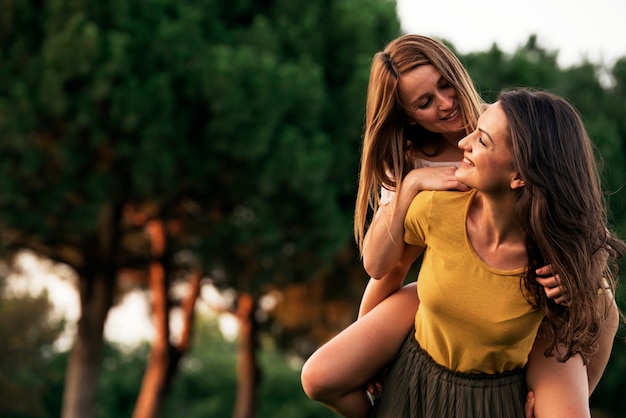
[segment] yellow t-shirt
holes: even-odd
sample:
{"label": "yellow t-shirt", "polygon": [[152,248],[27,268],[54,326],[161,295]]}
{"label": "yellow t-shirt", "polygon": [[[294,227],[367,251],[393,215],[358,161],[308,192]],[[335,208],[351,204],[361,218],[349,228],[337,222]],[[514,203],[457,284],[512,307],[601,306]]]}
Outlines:
{"label": "yellow t-shirt", "polygon": [[467,238],[466,225],[467,212],[476,191],[467,192],[423,191],[416,196],[409,209],[405,221],[405,241],[409,244],[426,247],[417,283],[420,305],[415,318],[415,337],[421,347],[429,353],[436,362],[454,371],[493,373],[514,369],[525,365],[543,315],[541,311],[533,309],[522,293],[521,280],[525,268],[513,270],[497,270],[484,263],[475,252]]}

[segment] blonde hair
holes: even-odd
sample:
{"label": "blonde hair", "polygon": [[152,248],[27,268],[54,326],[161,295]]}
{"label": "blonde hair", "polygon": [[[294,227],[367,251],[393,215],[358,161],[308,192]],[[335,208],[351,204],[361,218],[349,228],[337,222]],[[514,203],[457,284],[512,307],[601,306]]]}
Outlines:
{"label": "blonde hair", "polygon": [[[408,34],[391,41],[384,50],[375,54],[372,61],[367,95],[365,127],[363,142],[358,190],[355,209],[354,230],[355,238],[361,250],[366,228],[368,209],[377,210],[379,205],[379,192],[381,187],[398,190],[402,179],[410,168],[405,150],[409,126],[408,119],[398,91],[398,80],[401,75],[423,65],[432,65],[456,91],[463,116],[466,134],[474,130],[479,116],[485,107],[467,71],[453,52],[439,40],[422,35]],[[421,134],[425,138],[410,138],[417,143],[431,139],[435,134],[422,129]],[[444,140],[439,135],[437,140]]]}

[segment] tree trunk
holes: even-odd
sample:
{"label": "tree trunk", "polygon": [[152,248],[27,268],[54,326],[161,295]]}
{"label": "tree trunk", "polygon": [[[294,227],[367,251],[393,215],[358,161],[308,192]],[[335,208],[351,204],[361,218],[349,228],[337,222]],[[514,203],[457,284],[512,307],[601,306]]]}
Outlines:
{"label": "tree trunk", "polygon": [[202,275],[201,271],[197,270],[192,272],[189,281],[189,287],[187,296],[183,301],[181,307],[183,311],[183,327],[181,331],[181,338],[178,346],[179,352],[183,353],[187,351],[191,342],[194,319],[195,304],[200,294],[201,282]]}
{"label": "tree trunk", "polygon": [[113,304],[116,279],[116,268],[113,262],[119,243],[119,221],[121,217],[122,206],[109,205],[102,210],[98,225],[99,233],[91,243],[87,243],[82,250],[82,263],[78,266],[73,266],[78,274],[78,290],[80,299],[81,311],[77,326],[77,332],[67,366],[61,414],[62,418],[95,418],[96,397],[100,372],[104,325],[109,311]]}
{"label": "tree trunk", "polygon": [[256,357],[256,353],[258,345],[257,336],[257,325],[255,317],[256,305],[256,300],[249,294],[244,293],[239,295],[238,302],[237,315],[240,325],[240,336],[237,363],[237,389],[234,413],[232,418],[254,418],[256,410],[257,392],[260,381],[260,371]]}
{"label": "tree trunk", "polygon": [[162,265],[154,261],[150,267],[149,286],[152,297],[152,314],[155,327],[155,339],[153,343],[146,370],[143,377],[141,388],[133,414],[133,418],[153,418],[158,416],[162,398],[166,375],[169,363],[169,330],[167,310],[167,285],[165,281],[165,273]]}
{"label": "tree trunk", "polygon": [[91,277],[79,276],[79,289],[81,308],[81,313],[77,326],[77,332],[72,350],[69,357],[66,374],[62,412],[62,418],[88,418],[95,417],[96,396],[101,362],[101,355],[104,324],[109,310],[113,303],[114,278],[101,273]]}
{"label": "tree trunk", "polygon": [[147,226],[147,231],[151,239],[154,259],[150,265],[149,280],[149,286],[153,300],[152,307],[152,314],[155,331],[155,337],[140,391],[133,414],[133,418],[154,418],[158,417],[175,374],[180,360],[189,347],[193,322],[195,303],[199,295],[200,289],[201,273],[197,271],[192,273],[189,282],[189,293],[182,303],[184,323],[179,344],[175,346],[170,342],[169,311],[167,269],[164,259],[166,248],[166,233],[161,221],[150,221]]}
{"label": "tree trunk", "polygon": [[146,231],[150,238],[153,254],[153,260],[150,264],[148,281],[152,302],[152,316],[155,329],[155,339],[153,343],[146,370],[143,377],[141,388],[133,414],[133,418],[156,418],[160,409],[167,372],[169,365],[169,351],[170,347],[169,336],[169,324],[167,292],[168,287],[163,259],[166,248],[166,239],[165,232],[162,222],[153,219],[146,226]]}

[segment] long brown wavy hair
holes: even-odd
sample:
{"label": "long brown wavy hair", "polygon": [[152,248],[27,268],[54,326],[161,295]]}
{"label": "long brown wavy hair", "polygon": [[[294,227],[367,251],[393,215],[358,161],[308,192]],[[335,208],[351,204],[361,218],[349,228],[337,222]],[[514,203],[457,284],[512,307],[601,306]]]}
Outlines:
{"label": "long brown wavy hair", "polygon": [[442,141],[441,135],[429,132],[418,125],[413,127],[409,123],[399,96],[398,85],[399,76],[422,65],[432,65],[453,88],[457,93],[463,116],[466,134],[473,131],[476,127],[477,119],[484,109],[484,103],[477,92],[467,71],[452,51],[440,41],[426,36],[410,34],[398,38],[389,43],[384,50],[375,54],[372,61],[367,95],[365,127],[362,151],[358,191],[355,210],[354,233],[357,242],[362,249],[369,209],[376,211],[378,207],[380,186],[394,190],[398,189],[402,178],[410,168],[405,150],[406,142],[410,140],[420,146],[419,141]]}
{"label": "long brown wavy hair", "polygon": [[[593,146],[578,113],[568,101],[551,93],[527,89],[503,91],[498,98],[509,124],[509,143],[515,166],[526,186],[520,189],[515,207],[516,215],[525,232],[528,264],[523,284],[530,294],[530,298],[546,315],[551,343],[545,354],[556,354],[559,361],[564,361],[578,353],[586,364],[597,349],[599,333],[610,312],[597,293],[599,289],[611,290],[615,296],[617,260],[626,250],[626,244],[612,233],[608,227],[606,204]],[[569,307],[560,305],[547,298],[544,291],[535,281],[535,270],[549,263],[559,276],[570,300]]]}

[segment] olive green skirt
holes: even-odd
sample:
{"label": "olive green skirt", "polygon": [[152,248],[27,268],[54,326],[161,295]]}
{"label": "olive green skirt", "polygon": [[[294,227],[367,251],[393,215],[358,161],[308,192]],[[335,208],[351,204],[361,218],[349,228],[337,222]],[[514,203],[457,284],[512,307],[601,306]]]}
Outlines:
{"label": "olive green skirt", "polygon": [[419,346],[412,333],[410,333],[384,379],[382,395],[375,403],[371,414],[373,418],[523,418],[527,390],[525,381],[524,368],[495,374],[480,374],[456,372],[438,364]]}

